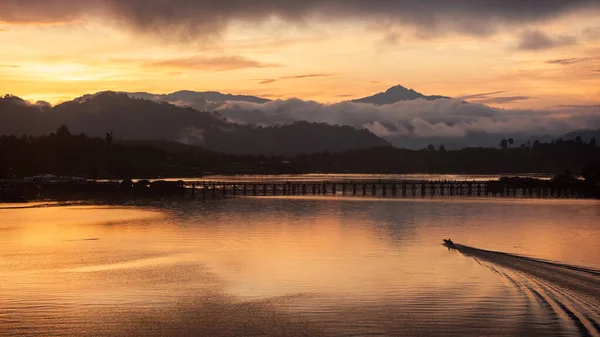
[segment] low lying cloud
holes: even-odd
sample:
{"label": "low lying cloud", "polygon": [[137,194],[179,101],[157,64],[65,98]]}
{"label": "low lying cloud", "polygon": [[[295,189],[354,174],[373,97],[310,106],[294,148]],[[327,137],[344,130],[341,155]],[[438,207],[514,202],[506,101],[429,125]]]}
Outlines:
{"label": "low lying cloud", "polygon": [[552,36],[543,32],[539,30],[528,30],[523,33],[520,38],[520,41],[517,47],[519,50],[530,51],[534,51],[545,50],[560,47],[573,45],[577,43],[577,38],[573,36],[563,35]]}
{"label": "low lying cloud", "polygon": [[181,130],[176,140],[181,143],[189,145],[201,145],[205,144],[205,138],[204,133],[206,132],[202,129],[194,127],[195,126],[191,126],[185,128]]}
{"label": "low lying cloud", "polygon": [[[219,113],[236,122],[248,124],[269,125],[290,123],[296,121],[323,122],[368,129],[379,136],[392,141],[398,138],[462,138],[474,133],[498,135],[519,133],[527,136],[552,134],[556,135],[582,128],[600,128],[600,106],[565,106],[555,110],[542,111],[526,110],[511,110],[495,108],[479,103],[466,103],[461,99],[442,99],[431,101],[420,99],[379,106],[368,104],[345,102],[333,104],[324,104],[313,101],[305,101],[297,99],[272,101],[262,104],[242,102],[227,102],[218,109]],[[516,100],[531,98],[526,96],[515,96],[495,99]]]}
{"label": "low lying cloud", "polygon": [[548,20],[576,11],[599,12],[600,6],[597,0],[490,0],[486,1],[476,0],[290,0],[283,1],[213,0],[40,0],[0,0],[0,20],[11,23],[54,22],[67,22],[90,17],[100,17],[131,28],[136,31],[161,35],[170,39],[177,37],[191,39],[223,32],[233,20],[239,22],[261,23],[275,17],[287,22],[300,23],[308,19],[326,21],[372,20],[380,22],[385,20],[417,27],[420,36],[429,36],[433,33],[451,31],[475,35],[490,34],[503,26],[513,27],[517,25],[523,26]]}

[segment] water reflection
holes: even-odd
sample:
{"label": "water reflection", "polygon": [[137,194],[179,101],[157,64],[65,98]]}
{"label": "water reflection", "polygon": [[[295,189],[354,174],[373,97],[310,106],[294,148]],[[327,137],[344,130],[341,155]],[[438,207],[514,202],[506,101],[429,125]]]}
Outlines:
{"label": "water reflection", "polygon": [[532,302],[518,287],[473,259],[441,247],[441,237],[452,237],[455,241],[473,246],[600,268],[600,213],[597,203],[584,201],[404,200],[314,198],[251,198],[202,202],[172,202],[135,207],[58,206],[0,210],[0,278],[4,286],[0,290],[0,335],[89,335],[248,335],[435,334],[439,335],[490,334],[569,334],[576,329]]}

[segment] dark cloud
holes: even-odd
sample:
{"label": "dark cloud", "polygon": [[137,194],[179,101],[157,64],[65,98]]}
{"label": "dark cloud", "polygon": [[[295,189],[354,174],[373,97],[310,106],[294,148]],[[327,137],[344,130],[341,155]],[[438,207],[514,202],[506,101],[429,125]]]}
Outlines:
{"label": "dark cloud", "polygon": [[102,17],[127,25],[137,31],[155,33],[170,37],[196,38],[203,35],[221,32],[231,21],[262,22],[274,17],[293,23],[301,22],[307,19],[324,20],[388,20],[392,22],[416,26],[421,33],[455,31],[477,35],[492,33],[498,26],[523,25],[550,19],[578,10],[600,11],[600,3],[596,0],[486,0],[344,0],[264,0],[260,1],[238,0],[89,0],[0,0],[0,21],[16,23],[41,22],[65,22],[90,17]]}
{"label": "dark cloud", "polygon": [[586,57],[582,58],[577,58],[561,59],[549,60],[545,62],[549,64],[568,65],[578,63],[591,61],[600,60],[600,57]]}
{"label": "dark cloud", "polygon": [[328,77],[335,76],[335,74],[321,73],[317,73],[319,74],[308,74],[292,76],[287,76],[281,77],[274,79],[255,79],[260,82],[258,83],[261,84],[268,84],[283,80],[302,79],[307,78]]}
{"label": "dark cloud", "polygon": [[552,36],[545,33],[539,30],[528,30],[523,33],[520,39],[518,46],[518,50],[525,50],[536,51],[550,49],[558,47],[573,45],[577,43],[577,38],[573,36],[562,35],[556,36]]}

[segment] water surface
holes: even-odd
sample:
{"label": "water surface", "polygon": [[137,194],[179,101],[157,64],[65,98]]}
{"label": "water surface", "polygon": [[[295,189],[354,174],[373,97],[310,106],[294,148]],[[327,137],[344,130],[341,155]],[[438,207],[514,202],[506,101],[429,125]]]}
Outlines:
{"label": "water surface", "polygon": [[[39,204],[28,206],[0,205],[0,336],[37,335],[66,336],[81,335],[146,336],[219,335],[341,335],[345,336],[384,335],[579,335],[600,336],[600,300],[594,286],[599,284],[600,254],[600,203],[594,201],[536,200],[404,200],[350,198],[255,198],[193,202],[177,200],[128,207]],[[443,236],[472,248],[464,254],[440,245]]]}

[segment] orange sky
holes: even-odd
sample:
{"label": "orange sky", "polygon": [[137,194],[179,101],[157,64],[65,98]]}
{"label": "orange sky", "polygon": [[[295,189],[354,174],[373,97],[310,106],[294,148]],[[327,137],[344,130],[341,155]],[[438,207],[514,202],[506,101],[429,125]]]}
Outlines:
{"label": "orange sky", "polygon": [[[44,100],[55,103],[85,94],[106,90],[166,93],[184,89],[201,91],[210,90],[275,98],[295,97],[326,102],[333,102],[374,94],[398,83],[426,94],[438,94],[456,97],[488,92],[501,92],[481,99],[486,104],[508,108],[549,108],[559,105],[600,104],[600,13],[588,13],[563,15],[556,19],[508,28],[483,36],[451,31],[423,37],[412,26],[368,20],[328,20],[307,19],[300,23],[289,23],[274,16],[255,25],[243,20],[232,20],[217,34],[184,39],[140,32],[103,17],[90,15],[46,22],[6,20],[0,24],[0,94],[14,94],[30,100]],[[552,46],[520,48],[527,34],[540,31],[555,42]]]}

